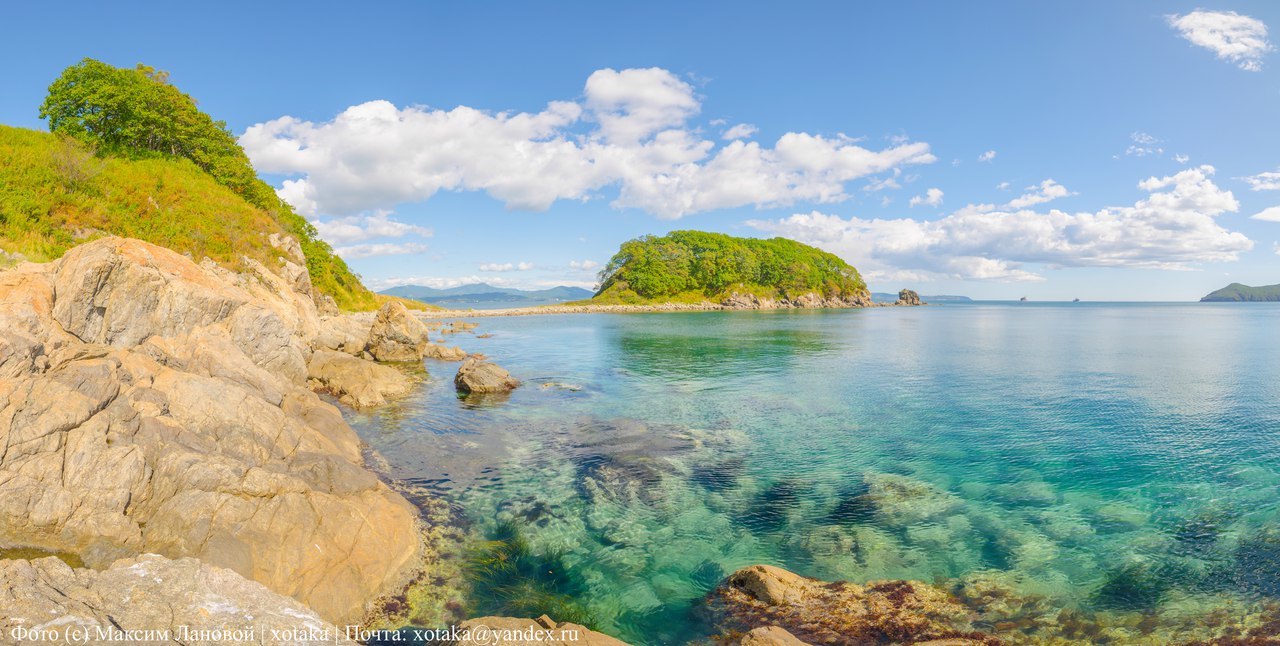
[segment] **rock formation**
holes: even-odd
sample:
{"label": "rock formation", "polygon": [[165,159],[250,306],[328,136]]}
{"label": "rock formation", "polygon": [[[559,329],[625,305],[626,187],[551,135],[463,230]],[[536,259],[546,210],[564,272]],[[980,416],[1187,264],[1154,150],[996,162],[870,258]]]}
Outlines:
{"label": "rock formation", "polygon": [[459,624],[460,631],[466,631],[466,638],[456,642],[455,646],[523,646],[527,644],[545,644],[549,646],[629,646],[624,642],[573,623],[557,623],[544,615],[536,619],[500,617],[484,617],[467,620]]}
{"label": "rock formation", "polygon": [[801,308],[841,308],[868,307],[874,304],[871,299],[869,293],[863,292],[855,298],[827,298],[821,295],[811,292],[792,298],[785,297],[776,299],[759,296],[755,294],[733,292],[721,301],[720,306],[730,309],[778,309]]}
{"label": "rock formation", "polygon": [[[858,585],[842,582],[828,583],[806,578],[776,567],[757,565],[737,571],[707,597],[706,611],[713,626],[725,635],[748,633],[742,643],[769,644],[793,644],[777,628],[801,643],[844,645],[928,643],[932,640],[966,640],[942,642],[953,644],[1000,644],[999,640],[974,630],[969,610],[942,591],[923,583],[910,581],[881,581]],[[771,625],[775,630],[748,632]]]}
{"label": "rock formation", "polygon": [[510,376],[506,370],[491,362],[472,357],[468,357],[462,364],[455,378],[455,385],[458,391],[465,393],[488,393],[507,392],[519,386],[519,382]]}
{"label": "rock formation", "polygon": [[370,329],[367,346],[368,351],[376,360],[397,362],[416,361],[423,357],[428,341],[428,329],[410,313],[403,305],[395,301],[388,301],[379,310]]}
{"label": "rock formation", "polygon": [[385,404],[388,399],[404,395],[412,389],[413,382],[400,370],[368,361],[340,352],[329,350],[315,350],[308,363],[308,380],[313,390],[327,392],[338,398],[340,402],[356,408],[370,407]]}
{"label": "rock formation", "polygon": [[898,293],[897,305],[908,306],[918,306],[922,304],[922,302],[917,292],[909,289],[903,289]]}
{"label": "rock formation", "polygon": [[119,561],[104,570],[73,569],[57,558],[0,561],[0,635],[19,643],[130,643],[163,644],[200,643],[354,645],[343,633],[297,601],[278,594],[227,569],[211,566],[191,558],[171,560],[153,554]]}
{"label": "rock formation", "polygon": [[105,568],[118,558],[153,552],[171,558],[190,556],[237,573],[310,605],[324,618],[337,622],[358,621],[371,599],[401,584],[420,558],[416,510],[363,467],[360,442],[339,412],[307,389],[308,359],[322,324],[311,295],[297,291],[300,278],[290,279],[246,258],[239,274],[134,239],[104,238],[73,248],[55,263],[22,265],[0,273],[0,504],[0,544],[75,554],[91,567]]}

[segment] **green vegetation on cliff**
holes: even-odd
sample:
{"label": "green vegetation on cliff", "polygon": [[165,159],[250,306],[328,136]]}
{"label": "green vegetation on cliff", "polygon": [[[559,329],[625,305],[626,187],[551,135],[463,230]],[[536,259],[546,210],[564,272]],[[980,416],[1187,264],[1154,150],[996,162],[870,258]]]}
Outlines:
{"label": "green vegetation on cliff", "polygon": [[279,254],[266,241],[271,233],[288,233],[300,242],[314,286],[346,309],[372,309],[379,302],[306,220],[278,198],[270,186],[258,178],[244,152],[223,123],[200,111],[192,98],[170,85],[166,74],[144,66],[125,70],[88,59],[67,69],[52,85],[39,114],[48,120],[52,134],[0,126],[0,249],[36,260],[51,260],[78,243],[105,234],[133,237],[232,266],[243,256],[267,261]]}
{"label": "green vegetation on cliff", "polygon": [[854,298],[865,294],[866,286],[856,269],[834,255],[804,244],[783,238],[764,239],[740,238],[723,234],[694,231],[676,231],[662,237],[646,236],[625,242],[600,273],[601,286],[592,303],[696,302],[734,292],[773,297],[797,297],[807,293],[816,293],[828,298]]}
{"label": "green vegetation on cliff", "polygon": [[1256,287],[1249,286],[1238,283],[1234,283],[1215,291],[1202,298],[1200,302],[1275,302],[1280,301],[1280,284]]}

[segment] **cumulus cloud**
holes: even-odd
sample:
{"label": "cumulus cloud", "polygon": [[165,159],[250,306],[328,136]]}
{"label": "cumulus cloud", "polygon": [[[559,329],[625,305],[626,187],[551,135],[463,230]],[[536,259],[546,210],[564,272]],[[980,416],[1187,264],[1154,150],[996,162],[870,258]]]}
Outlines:
{"label": "cumulus cloud", "polygon": [[749,138],[755,134],[758,130],[756,126],[744,123],[740,123],[728,129],[722,136],[722,139],[729,140]]}
{"label": "cumulus cloud", "polygon": [[427,245],[420,243],[366,243],[353,245],[336,247],[334,252],[345,259],[354,259],[384,256],[418,254],[427,251]]}
{"label": "cumulus cloud", "polygon": [[1164,149],[1158,145],[1162,141],[1145,132],[1137,131],[1130,134],[1131,143],[1124,153],[1128,156],[1133,156],[1142,157],[1150,155],[1158,155],[1163,154]]}
{"label": "cumulus cloud", "polygon": [[591,73],[580,102],[554,101],[538,112],[492,112],[464,106],[446,110],[418,106],[398,107],[386,101],[373,101],[349,107],[330,121],[317,123],[286,116],[249,127],[239,138],[258,171],[288,175],[278,191],[281,197],[307,215],[328,214],[344,216],[428,199],[439,191],[483,191],[515,210],[545,210],[558,200],[595,200],[606,187],[617,189],[614,208],[638,208],[668,220],[703,211],[744,206],[777,207],[801,201],[828,203],[846,200],[845,183],[905,166],[935,162],[927,143],[900,142],[878,151],[865,148],[849,136],[787,132],[770,146],[738,138],[721,145],[701,137],[691,120],[702,107],[692,87],[665,69],[616,70],[606,69]]}
{"label": "cumulus cloud", "polygon": [[1269,171],[1250,176],[1239,178],[1248,183],[1252,191],[1280,190],[1280,171]]}
{"label": "cumulus cloud", "polygon": [[1280,206],[1267,208],[1251,217],[1253,219],[1274,222],[1280,222]]}
{"label": "cumulus cloud", "polygon": [[1177,163],[1182,164],[1186,164],[1190,160],[1190,156],[1183,154],[1179,153],[1174,155],[1174,159]]}
{"label": "cumulus cloud", "polygon": [[997,152],[993,150],[987,150],[979,155],[977,159],[980,162],[990,162],[997,156]]}
{"label": "cumulus cloud", "polygon": [[1015,209],[1020,209],[1072,195],[1066,188],[1052,179],[1046,179],[1038,185],[1029,186],[1026,190],[1031,191],[1010,201],[1006,206]]}
{"label": "cumulus cloud", "polygon": [[501,277],[472,275],[470,276],[449,277],[429,276],[404,276],[385,278],[373,278],[365,280],[366,285],[375,290],[382,290],[392,287],[408,285],[415,285],[443,289],[479,283],[483,283],[498,287],[515,287],[514,281]]}
{"label": "cumulus cloud", "polygon": [[1195,45],[1213,51],[1218,58],[1236,63],[1242,70],[1257,72],[1262,70],[1262,58],[1274,48],[1267,38],[1268,33],[1267,26],[1262,21],[1230,11],[1215,11],[1197,10],[1181,16],[1171,15],[1167,17],[1169,24],[1185,39]]}
{"label": "cumulus cloud", "polygon": [[389,211],[378,211],[372,214],[365,214],[314,221],[317,230],[323,239],[335,245],[342,245],[382,237],[400,237],[405,235],[414,234],[430,238],[433,234],[431,229],[391,219]]}
{"label": "cumulus cloud", "polygon": [[506,263],[489,263],[481,264],[478,269],[484,272],[500,272],[523,271],[528,271],[535,268],[534,263],[524,262],[512,263],[511,261]]}
{"label": "cumulus cloud", "polygon": [[844,218],[816,211],[778,220],[749,220],[749,227],[799,240],[841,255],[874,279],[958,278],[963,279],[1042,280],[1029,264],[1053,267],[1124,267],[1186,269],[1197,263],[1233,261],[1254,245],[1245,235],[1222,228],[1214,218],[1223,213],[1237,211],[1240,206],[1230,191],[1221,189],[1212,181],[1213,167],[1203,166],[1169,176],[1148,178],[1137,185],[1150,195],[1130,206],[1104,208],[1093,212],[1067,213],[1056,209],[1041,213],[1030,210],[999,210],[986,206],[968,206],[937,220]]}
{"label": "cumulus cloud", "polygon": [[926,190],[925,194],[912,197],[909,201],[909,207],[914,207],[919,205],[938,206],[942,204],[944,192],[937,188],[930,188]]}
{"label": "cumulus cloud", "polygon": [[590,260],[583,260],[581,261],[570,261],[569,265],[571,269],[582,271],[590,271],[599,267],[600,263]]}

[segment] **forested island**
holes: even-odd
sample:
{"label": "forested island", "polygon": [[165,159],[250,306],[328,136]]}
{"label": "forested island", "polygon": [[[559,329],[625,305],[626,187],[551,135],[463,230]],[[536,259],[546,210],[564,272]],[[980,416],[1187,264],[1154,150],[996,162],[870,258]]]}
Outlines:
{"label": "forested island", "polygon": [[1254,287],[1238,283],[1233,283],[1223,288],[1215,291],[1202,298],[1200,302],[1280,302],[1280,284],[1274,285]]}
{"label": "forested island", "polygon": [[645,236],[625,242],[600,273],[600,288],[589,304],[636,304],[714,302],[776,302],[812,306],[869,305],[870,297],[866,285],[858,271],[839,257],[804,244],[784,238],[762,239],[733,237],[725,234],[685,230],[661,236]]}

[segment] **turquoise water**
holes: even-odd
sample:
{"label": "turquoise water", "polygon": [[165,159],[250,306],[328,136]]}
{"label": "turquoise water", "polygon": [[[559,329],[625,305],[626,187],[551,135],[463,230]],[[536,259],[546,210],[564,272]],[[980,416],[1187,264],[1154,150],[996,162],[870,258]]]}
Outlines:
{"label": "turquoise water", "polygon": [[[995,585],[1051,606],[1123,623],[1126,612],[1166,620],[1216,608],[1240,608],[1280,595],[1280,306],[1265,304],[977,304],[855,310],[548,316],[476,319],[492,339],[456,334],[449,341],[488,355],[526,383],[509,397],[467,401],[454,396],[451,380],[456,364],[427,363],[432,380],[409,400],[353,418],[354,427],[390,462],[393,476],[427,486],[457,505],[480,537],[514,524],[535,552],[564,567],[548,585],[587,611],[599,628],[636,643],[680,643],[700,633],[695,602],[730,571],[762,561],[823,579],[912,578],[953,587]],[[1015,621],[985,628],[1022,636],[1050,630],[1025,607]]]}

